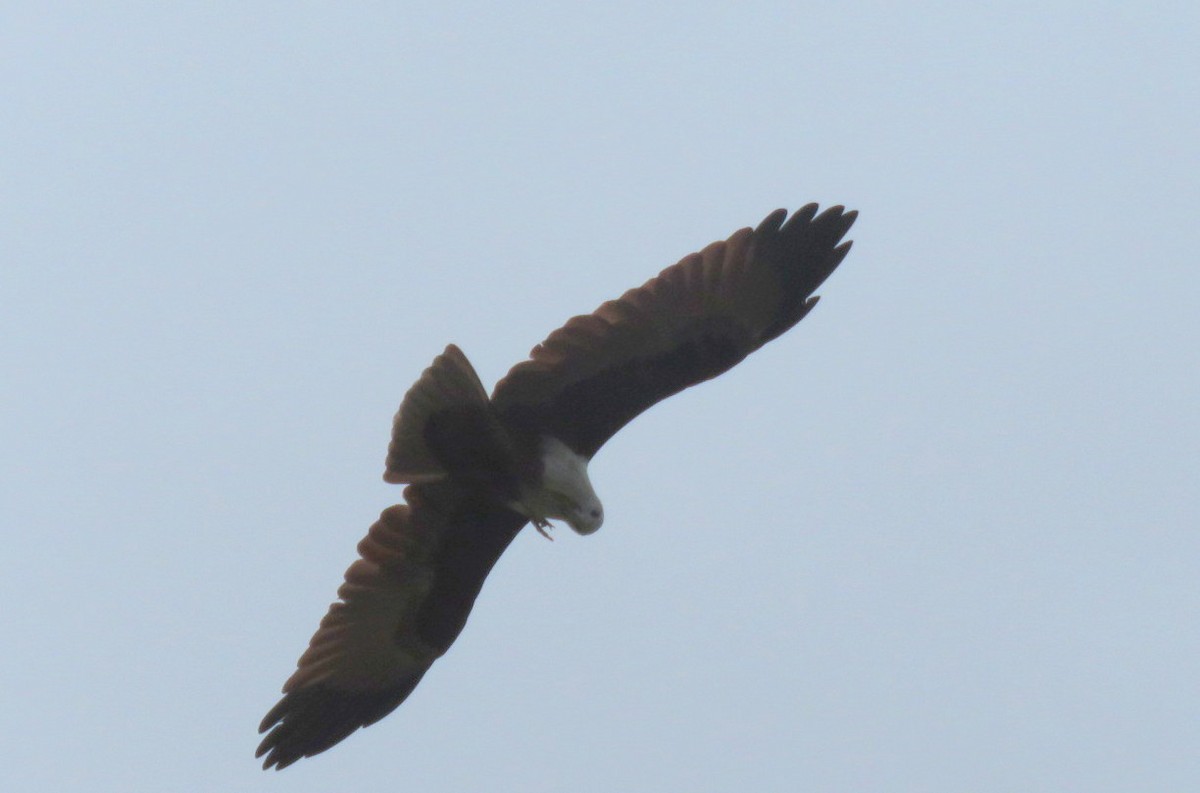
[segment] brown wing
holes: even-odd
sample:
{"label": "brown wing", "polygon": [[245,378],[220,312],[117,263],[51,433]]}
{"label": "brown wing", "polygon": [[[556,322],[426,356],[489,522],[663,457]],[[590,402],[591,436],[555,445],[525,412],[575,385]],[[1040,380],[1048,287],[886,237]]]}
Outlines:
{"label": "brown wing", "polygon": [[755,230],[743,229],[670,267],[644,285],[600,306],[593,314],[574,317],[531,352],[531,359],[515,366],[493,391],[493,404],[504,422],[520,431],[554,435],[588,458],[625,424],[662,399],[728,370],[749,354],[797,323],[817,302],[811,295],[848,253],[851,243],[838,244],[858,215],[837,205],[817,215],[817,206],[810,203],[785,222],[786,210],[773,211]]}
{"label": "brown wing", "polygon": [[377,722],[404,701],[433,662],[448,649],[462,629],[487,574],[528,519],[451,483],[413,485],[404,490],[407,503],[386,509],[358,547],[361,557],[349,567],[338,595],[283,689],[285,695],[263,720],[258,731],[267,732],[255,755],[264,758],[264,768],[283,768],[303,757],[323,752],[359,728]]}

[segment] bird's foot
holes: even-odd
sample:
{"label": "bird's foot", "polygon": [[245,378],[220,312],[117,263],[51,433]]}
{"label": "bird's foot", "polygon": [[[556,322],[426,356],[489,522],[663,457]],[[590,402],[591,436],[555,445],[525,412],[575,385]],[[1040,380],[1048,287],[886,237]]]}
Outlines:
{"label": "bird's foot", "polygon": [[534,519],[532,522],[536,530],[545,538],[553,542],[553,538],[549,532],[552,527],[549,521],[544,519]]}

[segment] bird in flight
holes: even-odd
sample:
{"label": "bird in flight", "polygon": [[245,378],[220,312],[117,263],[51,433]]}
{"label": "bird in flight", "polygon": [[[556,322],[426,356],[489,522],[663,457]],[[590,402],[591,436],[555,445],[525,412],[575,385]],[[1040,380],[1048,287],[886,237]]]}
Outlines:
{"label": "bird in flight", "polygon": [[588,462],[615,432],[658,401],[724,372],[798,323],[818,302],[812,294],[846,256],[852,243],[841,241],[858,214],[837,205],[820,213],[811,203],[790,216],[782,209],[769,214],[755,229],[744,228],[665,269],[657,277],[559,328],[500,380],[490,398],[462,351],[450,344],[406,394],[395,417],[383,479],[405,485],[404,503],[386,509],[357,547],[360,557],[346,570],[344,583],[283,689],[283,696],[260,723],[262,767],[281,769],[327,749],[397,708],[459,635],[488,573],[519,531],[529,523],[547,537],[551,520],[562,520],[582,536],[599,530],[605,514],[587,474]]}

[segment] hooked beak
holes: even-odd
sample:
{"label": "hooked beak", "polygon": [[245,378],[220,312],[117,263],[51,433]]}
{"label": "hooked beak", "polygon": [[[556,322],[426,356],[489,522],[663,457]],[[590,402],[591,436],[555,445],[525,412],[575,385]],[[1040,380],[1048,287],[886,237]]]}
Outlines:
{"label": "hooked beak", "polygon": [[591,506],[571,510],[565,521],[576,533],[584,536],[592,534],[600,528],[603,522],[603,511],[599,503]]}

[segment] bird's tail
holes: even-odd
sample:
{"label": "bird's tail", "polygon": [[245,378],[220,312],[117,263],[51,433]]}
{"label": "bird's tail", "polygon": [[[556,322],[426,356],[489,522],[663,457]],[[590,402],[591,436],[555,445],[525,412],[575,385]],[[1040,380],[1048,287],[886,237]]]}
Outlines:
{"label": "bird's tail", "polygon": [[422,374],[405,396],[394,419],[392,437],[388,450],[384,480],[390,483],[418,483],[435,481],[447,477],[449,463],[436,440],[450,427],[463,428],[463,423],[489,425],[491,420],[487,394],[471,364],[457,346],[449,345]]}

